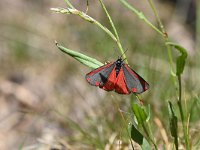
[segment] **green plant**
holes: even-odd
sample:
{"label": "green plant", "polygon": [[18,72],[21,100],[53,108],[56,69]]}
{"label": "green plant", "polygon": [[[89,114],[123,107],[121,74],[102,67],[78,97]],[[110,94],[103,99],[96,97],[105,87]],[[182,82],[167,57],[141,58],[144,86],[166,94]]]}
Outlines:
{"label": "green plant", "polygon": [[[170,42],[170,40],[163,24],[159,16],[153,0],[147,0],[153,12],[158,23],[158,27],[152,24],[143,13],[135,8],[131,5],[125,0],[119,0],[125,7],[130,10],[140,19],[160,35],[163,40],[163,45],[165,45],[168,54],[168,58],[171,70],[172,85],[177,89],[177,96],[176,100],[182,124],[182,127],[184,143],[186,149],[189,150],[191,149],[191,145],[189,131],[189,126],[186,120],[189,120],[190,114],[183,107],[182,96],[182,73],[183,73],[187,56],[187,50],[183,48],[183,47],[176,43]],[[145,107],[142,103],[136,104],[131,101],[131,107],[130,116],[131,116],[128,120],[120,110],[118,105],[117,107],[121,115],[123,121],[127,127],[125,127],[129,136],[132,147],[134,150],[134,146],[132,140],[141,145],[142,149],[150,149],[151,144],[155,149],[159,149],[155,139],[152,131],[152,127],[150,121],[151,116],[150,113],[150,106]],[[105,32],[116,44],[120,52],[127,63],[128,63],[127,57],[124,52],[124,49],[120,40],[118,33],[110,15],[103,1],[104,0],[98,0],[101,6],[107,17],[112,28],[112,31],[110,30],[99,22],[85,13],[75,8],[69,0],[65,0],[69,8],[51,8],[51,10],[57,12],[57,13],[77,15],[87,21],[97,26]],[[95,59],[69,49],[64,47],[60,45],[56,42],[57,47],[62,51],[66,53],[85,65],[91,68],[97,68],[103,64]],[[176,113],[173,107],[177,107],[171,103],[173,102],[169,102],[168,107],[169,117],[169,121],[171,134],[174,139],[174,144],[176,149],[178,149],[180,144],[180,139],[182,139],[178,133],[178,118]],[[181,55],[176,58],[176,66],[175,68],[172,52],[173,50],[177,50]],[[142,97],[136,94],[136,98],[141,102]]]}

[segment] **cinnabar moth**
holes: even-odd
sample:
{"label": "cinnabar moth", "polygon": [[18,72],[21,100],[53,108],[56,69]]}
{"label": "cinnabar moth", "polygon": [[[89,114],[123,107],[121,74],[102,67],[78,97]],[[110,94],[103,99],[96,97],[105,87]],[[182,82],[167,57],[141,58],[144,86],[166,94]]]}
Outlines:
{"label": "cinnabar moth", "polygon": [[129,94],[132,92],[138,94],[139,94],[149,89],[149,84],[133,70],[127,65],[129,64],[125,64],[121,58],[120,58],[115,61],[115,62],[104,65],[94,70],[93,70],[87,74],[86,75],[86,79],[90,84],[94,86],[98,86],[103,89],[107,91],[109,91],[116,90],[114,91],[120,94]]}

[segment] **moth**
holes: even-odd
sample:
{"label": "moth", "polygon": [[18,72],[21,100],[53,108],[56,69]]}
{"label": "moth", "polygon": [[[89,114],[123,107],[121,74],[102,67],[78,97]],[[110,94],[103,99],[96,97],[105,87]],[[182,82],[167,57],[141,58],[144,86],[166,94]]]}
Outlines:
{"label": "moth", "polygon": [[94,86],[98,86],[98,87],[103,89],[107,91],[111,91],[116,90],[114,91],[120,94],[130,94],[131,92],[137,94],[143,93],[145,91],[149,89],[149,84],[139,75],[132,69],[129,66],[129,65],[123,62],[122,58],[118,58],[115,62],[109,63],[102,66],[98,68],[93,70],[87,74],[86,73],[85,79],[86,77],[87,82]]}

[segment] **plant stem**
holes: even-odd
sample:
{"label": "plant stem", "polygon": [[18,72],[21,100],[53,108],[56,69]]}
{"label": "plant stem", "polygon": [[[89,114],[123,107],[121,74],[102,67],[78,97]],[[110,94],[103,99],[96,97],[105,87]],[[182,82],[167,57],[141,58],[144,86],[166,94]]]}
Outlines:
{"label": "plant stem", "polygon": [[117,39],[117,44],[122,55],[122,58],[126,61],[124,62],[128,63],[127,59],[122,46],[120,40],[118,33],[114,24],[111,17],[108,12],[102,0],[99,0],[100,3],[107,16],[112,27],[115,35]]}
{"label": "plant stem", "polygon": [[[169,40],[167,34],[161,21],[158,14],[152,1],[150,0],[148,0],[152,8],[161,29],[162,30],[160,30],[149,21],[142,12],[139,11],[132,6],[125,0],[119,0],[120,2],[134,13],[142,20],[153,29],[163,37],[164,37],[165,42],[166,44]],[[174,73],[175,75],[174,71],[173,62],[171,51],[171,49],[169,45],[166,45],[167,50],[168,54],[169,61],[171,70],[171,73],[173,77],[173,81],[174,85],[176,85],[175,82],[176,84]]]}
{"label": "plant stem", "polygon": [[178,76],[179,90],[179,96],[178,101],[177,101],[180,113],[182,123],[184,135],[185,145],[186,143],[186,149],[189,150],[190,150],[189,136],[187,130],[187,126],[185,121],[185,117],[183,112],[182,103],[182,86],[181,79],[181,75]]}
{"label": "plant stem", "polygon": [[119,0],[121,3],[133,12],[142,20],[147,24],[158,33],[163,36],[163,32],[161,31],[149,21],[141,11],[139,11],[133,7],[125,0]]}
{"label": "plant stem", "polygon": [[166,43],[169,42],[169,39],[166,31],[164,27],[164,25],[163,25],[158,13],[156,8],[152,0],[148,0],[149,3],[152,9],[157,21],[162,32],[162,36],[163,36],[165,43],[167,49],[169,62],[170,63],[171,73],[173,77],[174,86],[175,84],[176,86],[175,75],[174,70],[175,70],[173,66],[173,62],[171,50],[171,47],[168,45]]}
{"label": "plant stem", "polygon": [[113,22],[110,15],[109,14],[102,0],[99,0],[100,3],[107,16],[112,27],[116,37],[117,37],[118,40],[119,38],[117,31]]}
{"label": "plant stem", "polygon": [[70,8],[76,9],[74,7],[69,0],[64,0]]}
{"label": "plant stem", "polygon": [[158,22],[160,28],[163,33],[165,33],[165,30],[163,25],[159,16],[156,8],[152,0],[148,0],[149,3],[151,7]]}

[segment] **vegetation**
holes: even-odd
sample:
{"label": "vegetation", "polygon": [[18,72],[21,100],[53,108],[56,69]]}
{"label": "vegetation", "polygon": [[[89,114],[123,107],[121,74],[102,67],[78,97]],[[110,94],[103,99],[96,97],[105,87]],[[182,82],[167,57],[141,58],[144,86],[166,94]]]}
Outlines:
{"label": "vegetation", "polygon": [[[113,21],[113,18],[109,11],[111,6],[106,6],[102,0],[98,0],[108,20],[106,27],[99,21],[88,15],[88,11],[91,8],[87,6],[86,12],[79,10],[69,1],[65,0],[68,6],[67,8],[51,8],[51,10],[59,13],[76,15],[89,22],[93,25],[98,27],[101,32],[105,32],[109,38],[105,43],[104,49],[111,51],[113,50],[108,48],[111,43],[117,46],[119,51],[127,63],[140,65],[136,70],[144,75],[146,80],[149,81],[151,89],[141,96],[141,95],[122,96],[112,92],[107,94],[99,105],[98,112],[96,112],[95,117],[88,116],[88,123],[84,128],[80,122],[76,122],[68,120],[72,128],[81,134],[78,138],[72,137],[68,139],[77,143],[81,142],[83,144],[98,149],[113,149],[126,147],[126,144],[133,149],[139,145],[143,149],[178,149],[182,148],[187,150],[196,149],[200,146],[198,141],[199,137],[191,138],[193,136],[192,129],[194,129],[198,117],[199,103],[199,99],[198,94],[192,94],[190,88],[192,85],[190,75],[186,80],[184,75],[186,68],[190,70],[190,58],[188,59],[187,50],[177,43],[172,42],[159,16],[159,13],[153,1],[154,0],[147,0],[157,21],[158,27],[149,21],[142,11],[138,10],[125,0],[119,0],[119,3],[124,6],[124,11],[130,11],[140,20],[155,32],[153,39],[149,39],[142,43],[138,39],[131,41],[131,31],[126,30],[126,27],[130,29],[130,18],[124,21],[125,26],[120,26],[120,21]],[[59,49],[71,56],[90,68],[96,68],[104,64],[93,58],[86,56],[86,52],[77,52],[64,47],[56,43]],[[133,55],[126,56],[124,52],[125,40],[130,41],[131,48],[127,51]],[[94,38],[89,40],[92,44],[100,33],[94,33]],[[120,30],[127,32],[123,35],[123,39],[121,42]],[[102,55],[107,55],[109,52],[98,53]],[[158,71],[157,66],[164,68]],[[139,47],[136,49],[133,48],[135,44]],[[110,111],[111,106],[114,106],[114,110]],[[165,62],[168,62],[168,68]]]}

